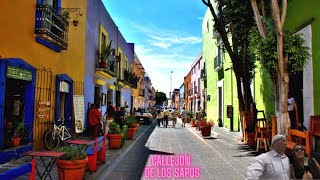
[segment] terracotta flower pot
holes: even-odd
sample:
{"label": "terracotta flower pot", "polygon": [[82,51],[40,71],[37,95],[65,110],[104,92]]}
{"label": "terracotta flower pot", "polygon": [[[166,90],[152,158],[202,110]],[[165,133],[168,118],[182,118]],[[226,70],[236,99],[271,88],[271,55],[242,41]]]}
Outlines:
{"label": "terracotta flower pot", "polygon": [[114,149],[119,148],[120,148],[121,144],[122,136],[122,134],[108,134],[109,144],[110,148]]}
{"label": "terracotta flower pot", "polygon": [[128,128],[127,130],[126,139],[129,140],[133,139],[135,131],[135,128]]}
{"label": "terracotta flower pot", "polygon": [[16,137],[16,138],[13,139],[12,142],[13,147],[17,147],[21,145],[20,144],[21,138]]}
{"label": "terracotta flower pot", "polygon": [[78,160],[63,160],[57,159],[56,162],[57,167],[58,171],[59,180],[82,180],[84,175],[85,170],[88,159],[86,156],[86,159]]}
{"label": "terracotta flower pot", "polygon": [[211,127],[201,127],[201,133],[203,137],[208,136],[212,135],[211,134]]}

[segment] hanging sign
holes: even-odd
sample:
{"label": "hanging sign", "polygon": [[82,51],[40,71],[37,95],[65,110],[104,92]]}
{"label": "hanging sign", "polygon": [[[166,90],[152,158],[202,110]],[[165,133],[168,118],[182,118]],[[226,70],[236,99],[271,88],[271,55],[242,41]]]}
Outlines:
{"label": "hanging sign", "polygon": [[32,73],[33,72],[29,71],[23,69],[10,66],[8,66],[7,69],[7,77],[15,79],[25,80],[27,81],[31,81],[32,79]]}
{"label": "hanging sign", "polygon": [[73,98],[74,115],[75,119],[75,131],[76,133],[80,133],[83,132],[84,126],[84,96],[82,95],[74,95]]}

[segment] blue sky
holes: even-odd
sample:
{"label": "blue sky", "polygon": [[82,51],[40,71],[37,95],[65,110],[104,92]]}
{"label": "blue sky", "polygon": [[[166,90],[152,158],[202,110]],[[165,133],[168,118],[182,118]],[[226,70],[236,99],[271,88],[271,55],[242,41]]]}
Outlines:
{"label": "blue sky", "polygon": [[201,28],[202,20],[206,10],[206,7],[201,0],[162,0],[158,1],[152,0],[103,0],[105,7],[118,27],[127,42],[135,43],[135,51],[149,76],[155,89],[165,93],[169,95],[170,89],[170,81],[171,71],[173,71],[172,76],[172,89],[179,88],[183,84],[183,80],[189,71],[192,64],[201,52],[202,43],[201,32]]}

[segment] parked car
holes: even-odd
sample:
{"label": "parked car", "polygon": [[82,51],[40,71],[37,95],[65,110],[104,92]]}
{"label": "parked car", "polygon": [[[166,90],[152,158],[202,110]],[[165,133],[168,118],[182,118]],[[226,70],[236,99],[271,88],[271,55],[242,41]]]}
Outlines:
{"label": "parked car", "polygon": [[148,109],[143,108],[139,108],[135,113],[134,116],[135,114],[136,121],[140,123],[141,122],[146,123],[144,124],[149,124],[149,126],[152,122],[152,115]]}

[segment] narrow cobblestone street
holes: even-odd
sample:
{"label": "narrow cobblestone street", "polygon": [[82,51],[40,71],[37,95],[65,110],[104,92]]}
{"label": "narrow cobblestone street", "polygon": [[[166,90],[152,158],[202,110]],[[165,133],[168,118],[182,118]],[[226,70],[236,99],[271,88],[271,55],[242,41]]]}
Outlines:
{"label": "narrow cobblestone street", "polygon": [[212,134],[210,138],[203,138],[198,130],[187,125],[187,128],[181,127],[181,121],[178,121],[178,124],[176,128],[168,127],[169,128],[157,127],[155,123],[146,128],[144,133],[137,137],[130,147],[123,152],[117,159],[93,175],[85,179],[170,179],[174,179],[174,173],[172,172],[170,176],[159,173],[154,175],[153,178],[149,177],[145,177],[144,168],[151,165],[151,156],[154,155],[191,155],[191,163],[190,168],[200,167],[200,179],[245,179],[246,175],[246,169],[252,156],[256,155],[254,151],[249,150],[246,145],[242,145],[239,140],[240,139],[239,132],[229,132],[224,128],[220,128],[216,127],[212,129]]}

